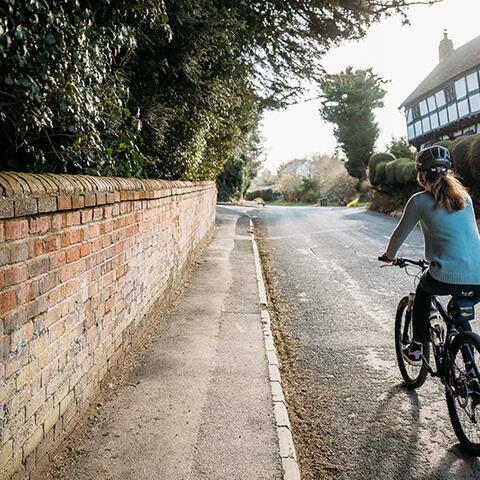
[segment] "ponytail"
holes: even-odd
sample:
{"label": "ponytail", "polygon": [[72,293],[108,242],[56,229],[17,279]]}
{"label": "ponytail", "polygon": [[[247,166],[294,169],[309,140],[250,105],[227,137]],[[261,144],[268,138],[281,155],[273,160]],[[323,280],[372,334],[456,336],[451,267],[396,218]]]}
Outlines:
{"label": "ponytail", "polygon": [[417,175],[417,180],[419,184],[432,194],[435,201],[435,208],[437,209],[444,208],[451,212],[462,210],[466,205],[466,200],[467,190],[458,179],[455,178],[451,171],[449,171],[445,174],[433,171],[419,171]]}

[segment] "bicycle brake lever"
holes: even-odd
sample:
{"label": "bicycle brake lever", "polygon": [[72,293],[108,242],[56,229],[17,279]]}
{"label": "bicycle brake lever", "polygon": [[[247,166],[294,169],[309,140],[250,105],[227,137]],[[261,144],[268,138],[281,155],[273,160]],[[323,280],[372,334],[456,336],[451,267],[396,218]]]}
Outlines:
{"label": "bicycle brake lever", "polygon": [[380,265],[380,268],[391,267],[395,266],[393,263],[392,264],[388,264]]}

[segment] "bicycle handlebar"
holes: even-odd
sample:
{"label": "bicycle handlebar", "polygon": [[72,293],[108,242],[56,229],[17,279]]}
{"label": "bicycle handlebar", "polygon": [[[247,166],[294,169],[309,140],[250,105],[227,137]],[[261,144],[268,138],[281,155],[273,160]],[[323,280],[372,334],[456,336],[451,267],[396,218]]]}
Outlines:
{"label": "bicycle handlebar", "polygon": [[[400,268],[405,268],[408,264],[413,265],[415,265],[420,267],[425,270],[429,263],[425,260],[419,259],[421,260],[413,260],[406,258],[398,257],[393,264],[399,267]],[[378,257],[379,262],[380,261],[391,261],[388,257],[384,256]]]}

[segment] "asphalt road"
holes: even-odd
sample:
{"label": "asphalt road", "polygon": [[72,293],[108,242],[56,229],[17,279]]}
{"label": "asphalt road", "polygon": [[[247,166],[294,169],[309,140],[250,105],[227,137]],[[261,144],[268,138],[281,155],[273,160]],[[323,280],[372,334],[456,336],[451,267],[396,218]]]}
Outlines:
{"label": "asphalt road", "polygon": [[[273,267],[280,280],[280,292],[287,300],[297,305],[285,323],[287,331],[298,343],[298,367],[306,395],[326,394],[328,399],[321,411],[326,440],[342,470],[334,476],[339,479],[480,479],[480,460],[467,456],[460,450],[449,422],[443,390],[436,379],[429,378],[420,390],[411,392],[401,387],[401,378],[396,363],[393,336],[395,310],[399,300],[413,287],[413,279],[397,268],[380,268],[376,257],[384,252],[388,238],[396,224],[395,220],[360,209],[299,207],[268,207],[255,212],[268,234],[267,243],[274,248]],[[423,240],[420,230],[415,230],[399,253],[404,256],[421,258],[423,250]]]}

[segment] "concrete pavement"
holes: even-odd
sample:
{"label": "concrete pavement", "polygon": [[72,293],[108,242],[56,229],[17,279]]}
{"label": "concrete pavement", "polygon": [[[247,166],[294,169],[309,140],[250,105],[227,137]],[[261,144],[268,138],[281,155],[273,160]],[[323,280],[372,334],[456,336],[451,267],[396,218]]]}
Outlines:
{"label": "concrete pavement", "polygon": [[242,209],[219,206],[217,213],[217,232],[201,260],[201,265],[194,271],[189,285],[160,329],[158,337],[144,354],[138,366],[131,372],[129,380],[102,409],[98,422],[81,448],[84,454],[75,458],[63,478],[74,480],[183,480],[282,479],[283,475],[263,336],[249,219]]}

